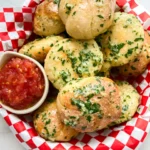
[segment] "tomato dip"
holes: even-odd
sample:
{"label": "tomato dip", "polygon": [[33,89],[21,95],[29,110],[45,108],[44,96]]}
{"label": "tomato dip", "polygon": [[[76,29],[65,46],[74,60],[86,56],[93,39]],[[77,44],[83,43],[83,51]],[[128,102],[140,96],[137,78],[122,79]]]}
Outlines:
{"label": "tomato dip", "polygon": [[32,62],[26,59],[22,58],[21,58],[16,57],[12,58],[4,65],[0,71],[0,99],[2,103],[15,109],[25,109],[30,107],[36,103],[42,96],[44,91],[44,78],[42,73],[38,67]]}

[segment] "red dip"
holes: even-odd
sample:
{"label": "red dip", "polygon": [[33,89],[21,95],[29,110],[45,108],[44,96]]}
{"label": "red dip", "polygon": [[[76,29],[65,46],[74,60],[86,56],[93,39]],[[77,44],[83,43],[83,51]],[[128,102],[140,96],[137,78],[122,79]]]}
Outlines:
{"label": "red dip", "polygon": [[2,102],[3,103],[15,109],[25,109],[30,107],[34,104],[42,97],[44,90],[44,79],[42,74],[39,68],[32,62],[26,59],[20,58],[11,58],[4,66],[0,71],[0,99]]}

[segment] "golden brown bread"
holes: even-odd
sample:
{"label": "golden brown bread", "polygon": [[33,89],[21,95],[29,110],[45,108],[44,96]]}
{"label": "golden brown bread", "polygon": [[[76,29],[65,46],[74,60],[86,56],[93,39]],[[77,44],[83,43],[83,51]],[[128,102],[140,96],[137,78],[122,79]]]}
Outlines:
{"label": "golden brown bread", "polygon": [[105,32],[110,26],[112,24],[113,16],[114,16],[115,4],[116,0],[94,1],[96,0],[62,0],[60,1],[59,10],[59,14],[64,24],[65,24],[67,33],[72,37],[76,39],[82,39],[86,40],[89,39],[93,39],[100,34]]}
{"label": "golden brown bread", "polygon": [[61,118],[64,123],[69,126],[80,132],[91,132],[105,128],[112,122],[120,118],[121,112],[121,101],[118,88],[116,84],[110,79],[105,77],[87,77],[89,78],[84,78],[76,80],[73,81],[69,83],[63,88],[61,90],[58,95],[57,100],[57,106],[58,110],[61,115]]}
{"label": "golden brown bread", "polygon": [[120,118],[114,122],[113,122],[112,126],[114,124],[119,124],[126,121],[130,120],[133,116],[137,110],[137,108],[140,102],[140,96],[134,87],[127,82],[125,81],[116,81],[116,83],[118,86],[121,98],[122,112]]}
{"label": "golden brown bread", "polygon": [[37,6],[35,13],[33,26],[34,30],[34,33],[38,34],[36,35],[44,36],[48,36],[53,34],[57,35],[64,31],[65,31],[65,27],[60,18],[58,14],[58,4],[55,4],[53,0],[46,0],[44,1],[40,4]]}
{"label": "golden brown bread", "polygon": [[68,82],[74,79],[85,77],[93,76],[97,75],[97,74],[101,68],[103,61],[103,55],[99,48],[97,44],[94,40],[85,41],[81,41],[73,39],[69,38],[71,39],[65,39],[60,41],[53,46],[46,57],[44,67],[46,73],[50,81],[51,81],[55,88],[60,89]]}
{"label": "golden brown bread", "polygon": [[57,110],[56,103],[55,99],[51,98],[49,99],[47,99],[47,100],[34,114],[33,120],[34,124],[34,126],[36,130],[40,135],[41,136],[48,140],[55,141],[68,141],[73,137],[77,136],[78,134],[78,132],[71,128],[63,124],[60,119],[60,115],[59,115]]}
{"label": "golden brown bread", "polygon": [[48,37],[40,39],[37,39],[24,45],[19,51],[19,53],[29,56],[42,63],[43,63],[45,58],[47,54],[53,46],[53,45],[59,41],[64,39],[63,37],[59,36],[48,36]]}
{"label": "golden brown bread", "polygon": [[129,14],[120,12],[116,12],[114,16],[114,20],[113,23],[109,29],[104,34],[100,35],[99,40],[101,42],[103,54],[104,54],[104,62],[108,63],[112,67],[116,67],[124,65],[128,63],[137,57],[141,50],[144,42],[144,30],[141,24],[137,18],[132,14]]}
{"label": "golden brown bread", "polygon": [[147,66],[150,62],[150,37],[146,31],[145,30],[145,35],[143,48],[142,49],[139,55],[133,60],[129,63],[120,67],[116,68],[118,69],[120,74],[127,77],[132,76],[136,77],[137,76],[141,74],[145,71]]}

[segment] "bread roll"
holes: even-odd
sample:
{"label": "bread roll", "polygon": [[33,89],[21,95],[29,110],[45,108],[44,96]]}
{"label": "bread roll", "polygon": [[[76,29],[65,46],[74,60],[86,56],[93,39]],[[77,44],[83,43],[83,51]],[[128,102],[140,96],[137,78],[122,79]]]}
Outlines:
{"label": "bread roll", "polygon": [[105,128],[112,122],[120,118],[121,112],[121,101],[118,88],[116,84],[110,79],[105,77],[87,77],[89,78],[84,78],[76,80],[73,81],[68,83],[64,88],[62,88],[58,95],[57,100],[57,106],[58,110],[61,115],[61,120],[67,125],[71,127],[80,132],[92,132]]}
{"label": "bread roll", "polygon": [[130,120],[133,116],[137,110],[137,108],[139,104],[140,100],[140,96],[134,87],[127,82],[125,81],[118,81],[115,83],[117,83],[119,90],[121,98],[122,109],[122,113],[119,119],[114,122],[113,124],[119,124],[126,121]]}
{"label": "bread roll", "polygon": [[46,36],[53,35],[53,34],[57,35],[64,31],[65,31],[65,27],[60,18],[58,14],[58,4],[56,4],[56,1],[52,0],[46,0],[42,2],[42,3],[37,6],[34,17],[33,28],[35,30],[33,30],[35,34],[42,36]]}
{"label": "bread roll", "polygon": [[34,126],[36,130],[39,134],[39,135],[48,140],[53,141],[68,141],[72,138],[78,135],[78,132],[71,128],[63,124],[60,119],[60,116],[57,110],[55,98],[54,100],[50,98],[51,99],[47,99],[47,100],[34,114],[33,120]]}
{"label": "bread roll", "polygon": [[60,89],[68,82],[75,79],[83,77],[87,77],[94,76],[98,74],[101,68],[103,61],[103,55],[99,47],[95,41],[94,40],[84,41],[80,41],[73,39],[65,39],[55,44],[49,52],[45,60],[44,68],[49,79],[51,81],[55,88]]}
{"label": "bread roll", "polygon": [[59,36],[48,36],[48,37],[40,39],[37,39],[24,45],[19,51],[19,53],[29,56],[42,63],[43,63],[45,58],[47,54],[50,50],[54,44],[63,39],[63,37]]}
{"label": "bread roll", "polygon": [[142,48],[144,40],[144,30],[141,24],[137,18],[134,15],[120,12],[116,12],[115,14],[113,23],[106,33],[100,35],[99,39],[101,43],[102,49],[104,56],[104,61],[109,64],[110,64],[111,67],[115,67],[124,65],[128,63],[136,58],[140,52]]}
{"label": "bread roll", "polygon": [[67,33],[72,37],[76,39],[93,39],[100,34],[105,32],[110,26],[112,23],[115,8],[116,0],[104,0],[100,1],[90,0],[62,0],[60,1],[59,10],[59,14],[64,24],[65,24]]}
{"label": "bread roll", "polygon": [[142,50],[138,56],[133,60],[127,64],[117,68],[118,69],[120,74],[127,77],[132,76],[136,77],[137,76],[141,74],[145,71],[147,66],[150,62],[150,37],[146,31],[145,32],[145,37],[144,44]]}

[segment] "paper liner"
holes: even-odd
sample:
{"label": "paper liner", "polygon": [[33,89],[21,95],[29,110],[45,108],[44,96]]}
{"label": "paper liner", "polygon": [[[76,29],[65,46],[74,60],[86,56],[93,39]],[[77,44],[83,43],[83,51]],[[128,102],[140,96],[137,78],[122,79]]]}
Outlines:
{"label": "paper liner", "polygon": [[[110,149],[117,150],[134,150],[139,148],[143,142],[146,136],[150,130],[150,84],[150,65],[148,65],[147,70],[133,81],[133,86],[137,89],[141,96],[141,102],[137,112],[131,120],[116,127],[91,133],[81,134],[76,138],[68,142],[53,142],[47,141],[42,138],[38,135],[33,127],[32,122],[32,118],[30,115],[18,116],[10,113],[4,109],[0,105],[0,113],[5,120],[11,130],[18,140],[26,149],[39,150],[48,150],[52,149],[57,150],[67,150],[65,149],[74,150],[82,150],[80,149],[89,150],[106,150]],[[0,8],[0,51],[5,51],[9,50],[16,51],[22,46],[27,38],[31,35],[32,31],[32,27],[33,15],[35,8],[42,0],[26,0],[22,8]],[[145,10],[142,6],[138,5],[134,0],[117,0],[117,9],[136,15],[141,22],[145,30],[150,31],[150,16]]]}

